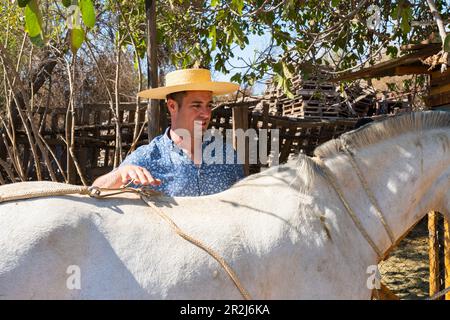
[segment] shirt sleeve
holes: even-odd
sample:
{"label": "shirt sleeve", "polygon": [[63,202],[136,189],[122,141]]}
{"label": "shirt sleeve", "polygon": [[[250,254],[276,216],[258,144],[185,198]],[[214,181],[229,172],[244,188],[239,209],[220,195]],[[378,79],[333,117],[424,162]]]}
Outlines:
{"label": "shirt sleeve", "polygon": [[146,154],[149,150],[149,145],[145,145],[138,148],[133,152],[127,156],[125,160],[120,164],[120,168],[121,167],[125,165],[134,165],[142,167],[145,167],[145,164]]}
{"label": "shirt sleeve", "polygon": [[156,138],[151,141],[151,144],[141,146],[129,155],[126,158],[119,166],[130,165],[134,165],[142,167],[146,169],[151,172],[153,162],[161,158],[161,156],[158,146],[157,148]]}
{"label": "shirt sleeve", "polygon": [[[153,140],[150,144],[142,146],[136,149],[136,150],[126,157],[126,159],[121,163],[119,167],[127,165],[133,165],[141,167],[147,169],[153,177],[158,178],[157,172],[155,172],[155,165],[153,162],[159,159],[159,152],[156,145]],[[131,184],[130,187],[138,188],[142,185]],[[151,188],[156,189],[155,187],[151,186]]]}

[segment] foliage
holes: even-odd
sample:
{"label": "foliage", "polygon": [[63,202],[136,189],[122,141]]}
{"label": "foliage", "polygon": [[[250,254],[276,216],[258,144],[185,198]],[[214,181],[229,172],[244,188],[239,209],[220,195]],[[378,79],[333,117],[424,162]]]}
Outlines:
{"label": "foliage", "polygon": [[[161,45],[165,46],[171,58],[172,65],[179,67],[187,67],[197,64],[225,73],[229,72],[232,68],[227,62],[233,55],[233,48],[247,46],[251,35],[269,35],[273,43],[269,45],[279,50],[265,49],[256,60],[248,62],[248,69],[235,75],[232,80],[252,84],[269,72],[280,86],[289,91],[289,78],[294,71],[292,64],[297,64],[306,74],[311,70],[311,66],[330,65],[338,71],[352,68],[366,61],[374,63],[377,56],[373,53],[380,52],[384,47],[390,56],[394,57],[398,55],[398,47],[403,44],[418,43],[437,31],[435,24],[412,28],[411,21],[429,21],[433,19],[426,2],[402,0],[392,1],[349,1],[345,0],[321,1],[299,1],[295,0],[275,1],[254,0],[250,1],[234,0],[197,1],[172,0],[174,1],[158,1],[158,28]],[[376,5],[379,9],[379,20],[374,29],[368,27],[369,20],[373,18],[375,12],[368,10],[370,5]],[[437,1],[436,3],[444,19],[449,17],[449,3],[445,1]]]}
{"label": "foliage", "polygon": [[[61,5],[67,9],[67,16],[65,20],[66,25],[70,29],[71,49],[74,53],[79,49],[84,41],[86,30],[94,27],[96,19],[94,5],[91,0],[75,0],[71,1],[67,0],[62,0],[61,3],[53,2],[53,7],[60,9]],[[39,0],[23,0],[18,2],[18,6],[24,8],[24,14],[26,27],[26,31],[29,35],[30,39],[35,46],[42,47],[47,43],[47,36],[44,30],[44,25],[42,11],[40,5]]]}
{"label": "foliage", "polygon": [[[398,0],[390,1],[374,0],[356,1],[340,0],[322,1],[286,0],[278,1],[256,0],[214,0],[209,1],[163,0],[157,2],[157,22],[160,66],[166,69],[199,65],[227,74],[233,67],[226,62],[234,56],[234,47],[244,48],[249,45],[250,35],[269,36],[271,40],[270,47],[263,51],[252,61],[247,61],[248,69],[235,74],[232,80],[252,85],[269,72],[280,86],[289,91],[289,76],[294,72],[293,63],[307,73],[311,66],[331,66],[337,71],[353,68],[365,62],[374,63],[382,49],[386,47],[386,53],[392,57],[398,56],[399,45],[422,41],[438,30],[434,24],[412,27],[411,21],[429,21],[433,19],[426,1],[416,0]],[[124,37],[122,44],[125,48],[132,46],[136,49],[135,64],[146,55],[146,28],[145,1],[108,0],[96,2],[97,10],[114,19],[120,15],[119,28],[113,31]],[[95,11],[91,0],[61,1],[66,6],[74,3],[82,15],[83,25],[76,25],[72,30],[72,48],[75,52],[83,42],[86,31],[94,27]],[[39,45],[47,41],[42,31],[42,17],[36,9],[37,0],[19,1],[19,5],[26,5],[25,17],[27,22],[27,29],[33,42]],[[436,4],[444,20],[450,17],[449,3],[444,0],[437,0]],[[92,32],[99,33],[102,26],[98,25]],[[448,48],[450,40],[446,40],[444,48]]]}

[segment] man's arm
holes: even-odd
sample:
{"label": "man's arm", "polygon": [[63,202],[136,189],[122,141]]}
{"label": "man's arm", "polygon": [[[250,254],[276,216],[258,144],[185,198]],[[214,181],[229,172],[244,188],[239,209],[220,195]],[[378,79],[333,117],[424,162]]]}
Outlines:
{"label": "man's arm", "polygon": [[99,177],[93,182],[93,186],[104,188],[119,188],[124,185],[133,180],[135,184],[147,185],[151,185],[155,186],[160,185],[161,181],[158,179],[153,178],[149,171],[145,168],[133,165],[125,165],[117,168],[109,173]]}

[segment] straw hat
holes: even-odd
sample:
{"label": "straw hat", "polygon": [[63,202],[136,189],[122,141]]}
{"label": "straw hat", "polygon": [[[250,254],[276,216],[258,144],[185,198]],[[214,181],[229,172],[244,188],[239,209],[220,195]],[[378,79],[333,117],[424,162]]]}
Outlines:
{"label": "straw hat", "polygon": [[184,69],[171,72],[166,75],[166,85],[163,87],[154,88],[145,90],[138,93],[138,97],[153,99],[165,99],[168,94],[176,92],[197,90],[202,91],[211,91],[215,95],[220,95],[233,92],[239,89],[239,85],[237,84],[226,82],[217,82],[211,81],[211,75],[209,70],[196,68],[197,69]]}

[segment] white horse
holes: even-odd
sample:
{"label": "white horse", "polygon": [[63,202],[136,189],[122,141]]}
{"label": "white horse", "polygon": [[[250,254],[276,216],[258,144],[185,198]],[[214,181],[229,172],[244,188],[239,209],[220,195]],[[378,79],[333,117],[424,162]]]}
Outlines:
{"label": "white horse", "polygon": [[[216,250],[229,264],[253,299],[370,299],[372,290],[370,286],[371,266],[377,265],[380,257],[394,242],[430,210],[437,210],[449,217],[450,193],[450,115],[443,112],[424,112],[405,115],[369,125],[348,133],[317,148],[315,152],[316,158],[300,156],[297,162],[289,163],[246,178],[225,192],[209,196],[186,198],[158,197],[153,200],[182,230]],[[125,195],[101,200],[80,196],[58,196],[0,203],[0,299],[241,299],[241,295],[225,271],[209,254],[178,236],[163,219],[135,195]]]}

